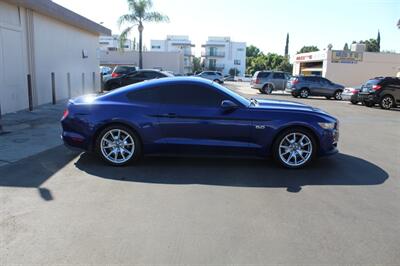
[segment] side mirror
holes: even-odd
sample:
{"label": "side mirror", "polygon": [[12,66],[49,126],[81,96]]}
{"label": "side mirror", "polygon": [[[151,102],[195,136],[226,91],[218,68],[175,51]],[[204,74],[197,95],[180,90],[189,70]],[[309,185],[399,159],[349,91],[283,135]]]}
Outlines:
{"label": "side mirror", "polygon": [[221,108],[225,111],[232,111],[238,108],[239,106],[237,104],[230,100],[223,100],[221,103]]}

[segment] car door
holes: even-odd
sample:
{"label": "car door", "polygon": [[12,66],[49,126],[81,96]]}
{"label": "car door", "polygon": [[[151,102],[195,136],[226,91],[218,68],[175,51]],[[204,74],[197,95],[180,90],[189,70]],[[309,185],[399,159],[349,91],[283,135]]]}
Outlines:
{"label": "car door", "polygon": [[322,87],[321,90],[321,95],[324,96],[330,96],[334,95],[336,88],[333,83],[328,80],[324,78],[321,78]]}
{"label": "car door", "polygon": [[306,78],[310,79],[310,91],[311,95],[315,96],[319,96],[324,95],[323,92],[324,88],[323,90],[324,85],[320,77],[308,77]]}
{"label": "car door", "polygon": [[222,100],[235,100],[215,89],[211,86],[188,83],[189,84],[176,84],[162,87],[161,102],[158,115],[162,137],[161,143],[167,146],[169,151],[176,152],[209,153],[230,152],[236,150],[240,150],[243,152],[250,152],[250,139],[251,120],[245,118],[246,111],[243,107],[230,112],[225,112],[221,107]]}
{"label": "car door", "polygon": [[284,85],[285,77],[283,73],[279,73],[273,73],[272,81],[274,85],[274,89],[277,90],[282,90],[284,89]]}

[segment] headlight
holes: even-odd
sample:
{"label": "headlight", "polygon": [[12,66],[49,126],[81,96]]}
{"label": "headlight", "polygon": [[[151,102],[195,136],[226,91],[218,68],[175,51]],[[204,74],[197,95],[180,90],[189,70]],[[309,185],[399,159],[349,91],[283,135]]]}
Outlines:
{"label": "headlight", "polygon": [[335,127],[335,123],[324,123],[320,122],[319,124],[318,122],[319,126],[320,126],[324,129],[328,130],[336,128]]}

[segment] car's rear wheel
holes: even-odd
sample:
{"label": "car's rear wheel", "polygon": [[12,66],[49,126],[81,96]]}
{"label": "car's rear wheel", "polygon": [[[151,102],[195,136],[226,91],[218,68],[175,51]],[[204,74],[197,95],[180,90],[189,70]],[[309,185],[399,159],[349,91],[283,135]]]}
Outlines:
{"label": "car's rear wheel", "polygon": [[316,142],[312,134],[307,130],[300,128],[295,128],[286,130],[279,135],[275,141],[273,148],[273,153],[274,159],[284,167],[294,169],[301,168],[311,163],[315,156],[316,150]]}
{"label": "car's rear wheel", "polygon": [[342,92],[343,91],[339,90],[335,92],[334,95],[335,100],[342,100]]}
{"label": "car's rear wheel", "polygon": [[96,146],[97,154],[107,163],[114,166],[122,166],[136,160],[140,157],[141,153],[141,143],[137,135],[129,128],[122,125],[112,125],[112,126],[105,128],[99,135],[96,142]]}
{"label": "car's rear wheel", "polygon": [[308,98],[309,96],[309,90],[307,89],[301,89],[300,93],[300,97],[303,98]]}
{"label": "car's rear wheel", "polygon": [[266,84],[265,86],[264,84],[262,91],[263,89],[264,93],[268,94],[272,94],[273,88],[274,87],[270,84]]}
{"label": "car's rear wheel", "polygon": [[358,104],[358,101],[352,100],[351,99],[351,103],[355,105]]}
{"label": "car's rear wheel", "polygon": [[393,97],[389,95],[385,95],[384,98],[383,96],[380,102],[380,106],[383,110],[384,109],[388,110],[394,107],[394,101]]}

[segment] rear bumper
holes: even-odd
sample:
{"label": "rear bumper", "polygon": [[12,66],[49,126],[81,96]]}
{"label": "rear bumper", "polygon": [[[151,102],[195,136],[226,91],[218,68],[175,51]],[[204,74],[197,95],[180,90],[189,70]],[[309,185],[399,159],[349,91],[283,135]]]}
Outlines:
{"label": "rear bumper", "polygon": [[258,84],[252,83],[251,86],[252,89],[259,89],[257,90],[262,89],[262,84]]}
{"label": "rear bumper", "polygon": [[362,102],[368,102],[375,103],[379,103],[379,98],[381,98],[377,95],[373,94],[358,94],[358,100]]}
{"label": "rear bumper", "polygon": [[65,146],[70,149],[76,151],[88,151],[90,147],[90,144],[87,138],[86,138],[82,135],[73,132],[63,131],[61,135],[61,138]]}

